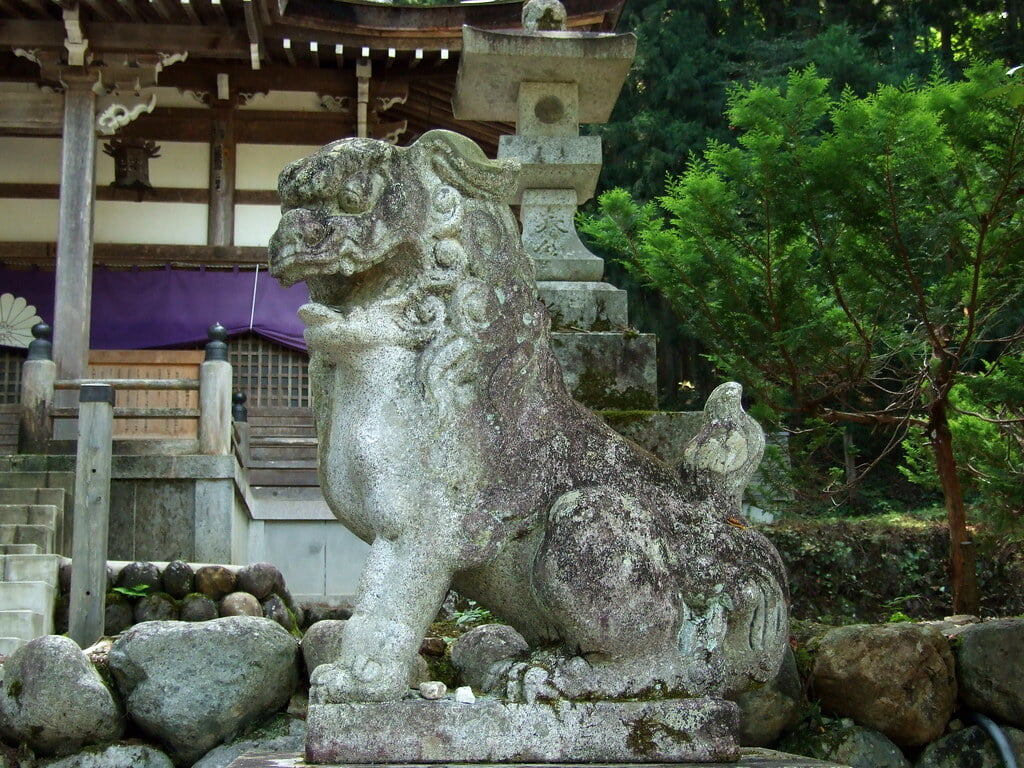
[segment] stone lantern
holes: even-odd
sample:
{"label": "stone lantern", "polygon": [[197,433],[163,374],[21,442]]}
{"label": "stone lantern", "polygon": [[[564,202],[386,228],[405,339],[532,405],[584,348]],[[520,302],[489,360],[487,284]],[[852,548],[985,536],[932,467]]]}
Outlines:
{"label": "stone lantern", "polygon": [[[602,161],[601,137],[580,135],[580,124],[607,122],[632,63],[637,41],[633,34],[567,31],[564,7],[556,0],[531,0],[523,5],[523,30],[494,31],[463,27],[463,45],[453,99],[453,112],[457,119],[516,122],[516,135],[501,136],[497,157],[518,160],[522,167],[521,181],[510,203],[519,206],[523,243],[535,264],[540,298],[547,304],[552,316],[553,342],[573,395],[592,407],[653,408],[656,400],[656,343],[653,336],[622,332],[628,326],[626,293],[602,281],[604,263],[581,243],[573,223],[578,206],[594,196]],[[593,386],[598,376],[611,377]],[[611,394],[610,400],[594,396]]]}

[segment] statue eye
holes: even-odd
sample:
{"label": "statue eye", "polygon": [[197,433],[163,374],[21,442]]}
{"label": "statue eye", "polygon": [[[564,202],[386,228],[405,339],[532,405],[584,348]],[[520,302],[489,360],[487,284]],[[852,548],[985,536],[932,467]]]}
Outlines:
{"label": "statue eye", "polygon": [[339,199],[339,207],[342,212],[351,214],[364,212],[365,207],[362,195],[359,191],[352,189],[346,189],[341,192]]}

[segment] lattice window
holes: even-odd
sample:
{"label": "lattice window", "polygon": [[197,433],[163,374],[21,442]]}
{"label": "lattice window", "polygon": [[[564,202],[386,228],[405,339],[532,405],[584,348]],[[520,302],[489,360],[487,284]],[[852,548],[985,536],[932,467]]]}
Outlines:
{"label": "lattice window", "polygon": [[26,354],[26,350],[0,349],[0,404],[17,404],[20,399],[20,392],[22,367]]}
{"label": "lattice window", "polygon": [[233,389],[247,394],[247,405],[251,407],[310,407],[308,375],[308,357],[305,353],[285,347],[255,334],[246,334],[228,339],[229,359],[233,367]]}

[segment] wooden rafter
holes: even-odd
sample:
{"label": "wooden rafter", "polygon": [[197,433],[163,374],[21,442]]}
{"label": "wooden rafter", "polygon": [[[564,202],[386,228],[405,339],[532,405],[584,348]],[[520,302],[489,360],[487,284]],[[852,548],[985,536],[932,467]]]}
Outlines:
{"label": "wooden rafter", "polygon": [[265,45],[263,30],[263,22],[255,0],[243,0],[243,7],[245,22],[249,43],[250,65],[253,70],[260,69],[261,61],[264,57]]}

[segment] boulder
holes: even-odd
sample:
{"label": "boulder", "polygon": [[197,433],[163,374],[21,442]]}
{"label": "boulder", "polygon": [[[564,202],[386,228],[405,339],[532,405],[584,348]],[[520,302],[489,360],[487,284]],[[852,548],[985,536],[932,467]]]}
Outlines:
{"label": "boulder", "polygon": [[812,693],[820,700],[823,710],[842,717],[850,717],[859,724],[880,731],[900,746],[921,746],[939,737],[943,732],[956,704],[956,683],[953,656],[943,635],[935,627],[906,623],[882,625],[855,625],[835,628],[822,637],[811,673]]}
{"label": "boulder", "polygon": [[153,747],[141,744],[120,744],[110,746],[102,750],[89,750],[45,763],[45,768],[173,768],[173,764],[167,755]]}
{"label": "boulder", "polygon": [[[949,734],[930,744],[924,749],[917,763],[917,768],[1004,768],[1005,764],[1001,758],[995,744],[989,735],[979,727],[973,726]],[[1019,766],[1024,764],[1024,731],[1008,727],[1002,729]]]}
{"label": "boulder", "polygon": [[180,617],[181,621],[194,622],[206,621],[218,618],[219,613],[217,603],[208,596],[197,593],[192,593],[183,598],[180,608]]}
{"label": "boulder", "polygon": [[208,565],[198,569],[195,574],[195,585],[196,591],[207,596],[216,601],[237,590],[237,579],[235,573],[223,566],[217,565]]}
{"label": "boulder", "polygon": [[298,684],[298,645],[296,639],[274,622],[257,617],[237,616],[198,623],[176,622],[148,622],[136,626],[116,640],[109,656],[109,665],[125,701],[127,712],[142,731],[164,745],[176,764],[190,764],[242,728],[283,708]]}
{"label": "boulder", "polygon": [[796,724],[800,718],[803,699],[802,685],[792,649],[787,649],[778,674],[773,681],[763,687],[741,694],[734,699],[740,709],[741,728],[739,738],[742,747],[767,746],[775,742],[782,733]]}
{"label": "boulder", "polygon": [[512,662],[529,653],[529,645],[520,633],[510,625],[496,624],[486,624],[474,628],[454,640],[451,645],[451,655],[452,663],[464,682],[471,687],[481,691],[490,691],[496,684],[500,675]]}
{"label": "boulder", "polygon": [[282,591],[284,587],[284,579],[279,569],[271,563],[259,562],[242,567],[237,574],[237,589],[252,594],[260,601],[267,599],[270,595]]}
{"label": "boulder", "polygon": [[262,607],[254,595],[247,592],[240,591],[231,593],[222,599],[219,606],[219,612],[222,617],[245,615],[248,616],[263,617],[263,612]]}
{"label": "boulder", "polygon": [[236,758],[245,753],[286,753],[303,751],[305,746],[306,730],[305,720],[279,716],[254,731],[243,739],[235,740],[215,748],[194,764],[191,768],[228,768]]}
{"label": "boulder", "polygon": [[3,665],[0,683],[0,730],[5,738],[16,744],[25,744],[38,755],[68,755],[86,746],[116,740],[123,731],[124,721],[118,704],[86,656],[74,641],[66,637],[49,635],[32,640],[15,651]]}
{"label": "boulder", "polygon": [[838,732],[824,751],[823,757],[850,768],[911,768],[911,764],[896,744],[876,730],[854,725]]}
{"label": "boulder", "polygon": [[181,599],[195,590],[195,576],[193,568],[187,562],[176,560],[169,563],[165,568],[162,575],[163,590],[175,598]]}
{"label": "boulder", "polygon": [[347,621],[343,620],[325,619],[315,623],[308,628],[301,641],[301,650],[308,674],[311,676],[318,666],[335,661],[340,657],[343,629]]}
{"label": "boulder", "polygon": [[127,564],[123,567],[117,577],[116,586],[131,589],[136,589],[147,586],[151,591],[159,590],[161,579],[159,568],[154,563],[142,561],[138,561]]}
{"label": "boulder", "polygon": [[969,625],[961,628],[955,636],[954,652],[956,657],[960,698],[966,708],[986,714],[995,719],[1018,728],[1024,728],[1024,619],[1012,618]]}

